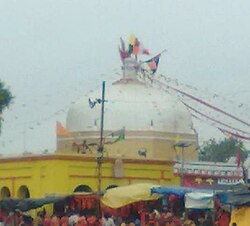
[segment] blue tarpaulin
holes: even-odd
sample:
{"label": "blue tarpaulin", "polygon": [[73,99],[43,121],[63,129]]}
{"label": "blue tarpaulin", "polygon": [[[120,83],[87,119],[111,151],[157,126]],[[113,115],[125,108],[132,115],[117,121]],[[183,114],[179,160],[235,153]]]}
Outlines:
{"label": "blue tarpaulin", "polygon": [[184,196],[186,193],[194,191],[192,190],[194,189],[183,187],[167,187],[163,186],[165,187],[155,187],[151,188],[151,193],[153,194],[170,195]]}

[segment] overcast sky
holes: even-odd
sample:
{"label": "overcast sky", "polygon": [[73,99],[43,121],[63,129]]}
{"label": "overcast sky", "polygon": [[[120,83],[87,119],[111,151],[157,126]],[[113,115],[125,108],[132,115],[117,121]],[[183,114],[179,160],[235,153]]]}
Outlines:
{"label": "overcast sky", "polygon": [[[40,152],[45,149],[53,150],[55,146],[55,125],[56,119],[65,123],[67,110],[73,102],[90,91],[100,88],[102,80],[112,81],[119,79],[120,61],[117,49],[120,36],[126,39],[133,32],[154,55],[167,48],[167,53],[162,56],[159,67],[159,72],[199,89],[201,95],[212,96],[215,92],[221,96],[221,104],[217,99],[217,104],[222,105],[228,101],[225,107],[232,113],[250,122],[249,103],[250,91],[249,87],[250,77],[250,1],[233,0],[181,1],[164,0],[160,1],[138,0],[81,1],[51,0],[15,0],[0,0],[0,77],[10,88],[15,97],[14,104],[4,114],[5,120],[0,138],[0,153],[21,153],[26,149],[33,152]],[[216,129],[197,122],[196,127],[202,140],[212,137],[222,137]],[[237,107],[242,103],[241,110]]]}

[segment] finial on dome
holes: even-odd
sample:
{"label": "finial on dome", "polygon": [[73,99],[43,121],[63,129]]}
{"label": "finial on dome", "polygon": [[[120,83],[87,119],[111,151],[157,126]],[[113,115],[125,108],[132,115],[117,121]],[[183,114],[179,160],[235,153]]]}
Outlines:
{"label": "finial on dome", "polygon": [[129,39],[128,46],[128,48],[126,48],[125,43],[122,38],[120,38],[121,46],[119,46],[119,51],[122,63],[123,63],[122,69],[123,71],[123,78],[135,79],[140,68],[141,64],[141,62],[138,62],[138,55],[149,55],[149,51],[143,47],[142,43],[133,35],[131,35]]}
{"label": "finial on dome", "polygon": [[123,78],[126,79],[135,79],[137,76],[138,71],[140,66],[138,62],[134,59],[130,57],[123,60],[122,72],[123,70]]}
{"label": "finial on dome", "polygon": [[[127,49],[125,43],[122,38],[120,38],[121,46],[119,46],[119,51],[121,60],[123,64],[122,71],[123,69],[123,79],[127,78],[131,79],[135,79],[137,74],[140,69],[142,69],[142,71],[147,71],[151,74],[153,75],[156,73],[158,66],[159,61],[162,54],[163,53],[167,51],[165,50],[164,50],[160,53],[149,59],[145,61],[138,61],[138,55],[148,55],[150,54],[148,49],[144,48],[144,47],[140,41],[133,35],[131,35],[129,39],[128,45]],[[146,65],[146,68],[144,68],[144,65]]]}

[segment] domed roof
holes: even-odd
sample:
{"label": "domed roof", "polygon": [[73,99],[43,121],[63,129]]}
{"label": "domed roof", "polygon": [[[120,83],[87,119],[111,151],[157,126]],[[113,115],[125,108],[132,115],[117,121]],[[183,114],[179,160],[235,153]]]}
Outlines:
{"label": "domed roof", "polygon": [[[164,91],[149,87],[135,79],[125,78],[117,82],[106,86],[105,98],[108,102],[105,102],[104,130],[111,131],[118,130],[125,127],[126,131],[154,131],[176,133],[182,133],[193,134],[191,115],[185,106],[177,99]],[[88,102],[88,98],[96,99],[97,98],[101,98],[101,89],[93,93],[89,97],[85,96],[72,106],[68,112],[66,126],[68,130],[73,132],[94,131],[100,130],[100,123],[101,105],[97,104],[94,108],[90,109]]]}

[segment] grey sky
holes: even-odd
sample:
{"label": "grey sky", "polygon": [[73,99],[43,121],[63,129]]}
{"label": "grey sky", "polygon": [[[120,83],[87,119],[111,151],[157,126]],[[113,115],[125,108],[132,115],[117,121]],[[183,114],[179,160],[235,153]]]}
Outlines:
{"label": "grey sky", "polygon": [[[55,148],[55,120],[65,122],[66,112],[72,102],[94,89],[99,88],[103,79],[111,81],[120,77],[115,72],[119,72],[120,62],[117,47],[121,36],[126,39],[132,32],[155,54],[167,48],[167,53],[162,56],[159,67],[159,73],[166,74],[183,82],[199,88],[203,94],[210,93],[219,93],[221,96],[233,101],[225,106],[228,110],[246,120],[250,121],[250,114],[248,110],[250,66],[249,62],[250,56],[250,1],[214,0],[205,1],[169,1],[165,0],[159,1],[122,0],[96,1],[37,0],[8,1],[0,0],[0,78],[8,84],[16,97],[14,105],[4,115],[5,121],[0,139],[0,153],[15,153],[23,151],[24,131],[26,131],[26,147],[28,151],[38,152],[42,150]],[[216,130],[204,124],[197,123],[196,127],[202,139],[220,135]],[[241,103],[245,103],[241,113],[235,106]],[[219,105],[226,104],[222,101]]]}

